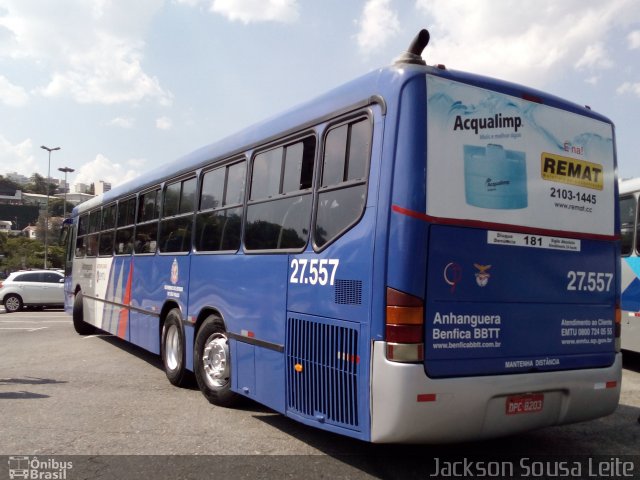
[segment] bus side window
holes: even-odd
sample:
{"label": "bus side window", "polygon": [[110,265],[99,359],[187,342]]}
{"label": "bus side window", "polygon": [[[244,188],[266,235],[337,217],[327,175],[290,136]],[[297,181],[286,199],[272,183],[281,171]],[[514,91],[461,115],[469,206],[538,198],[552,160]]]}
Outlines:
{"label": "bus side window", "polygon": [[372,129],[369,119],[363,119],[332,128],[325,137],[324,154],[322,168],[322,179],[319,191],[314,238],[316,247],[322,248],[356,224],[364,211],[367,188],[366,181],[371,148]]}
{"label": "bus side window", "polygon": [[81,258],[85,257],[86,253],[86,245],[85,241],[88,230],[88,214],[84,214],[79,217],[78,223],[78,227],[76,239],[75,258]]}
{"label": "bus side window", "polygon": [[194,177],[188,179],[170,184],[165,188],[163,217],[160,223],[160,232],[158,236],[158,243],[161,252],[187,252],[191,250],[191,235],[193,219],[192,214],[195,204],[196,178]]}
{"label": "bus side window", "polygon": [[637,201],[636,203],[635,201],[634,206],[636,210],[636,222],[635,243],[635,253],[636,255],[640,255],[640,210],[638,207]]}
{"label": "bus side window", "polygon": [[196,251],[236,251],[240,246],[241,220],[243,211],[244,189],[246,173],[246,161],[220,167],[205,173],[203,177],[199,210],[196,219]]}
{"label": "bus side window", "polygon": [[114,231],[116,220],[116,204],[111,205],[103,208],[102,215],[102,230],[99,239],[98,254],[102,256],[109,256],[113,255],[114,239]]}
{"label": "bus side window", "polygon": [[[634,232],[636,228],[634,224],[636,220],[636,214],[637,208],[636,199],[632,196],[620,198],[620,216],[621,238],[621,254],[624,256],[628,256],[633,253],[634,245]],[[635,250],[639,250],[637,244]],[[636,242],[638,241],[637,234],[636,236]]]}
{"label": "bus side window", "polygon": [[116,255],[127,255],[133,253],[133,238],[136,203],[136,197],[118,202],[117,225],[115,247],[115,251]]}
{"label": "bus side window", "polygon": [[158,228],[158,224],[160,205],[160,189],[156,189],[140,195],[138,203],[136,231],[136,236],[134,246],[134,250],[136,254],[142,254],[155,253],[157,245]]}
{"label": "bus side window", "polygon": [[302,249],[307,244],[311,216],[313,167],[315,158],[316,140],[312,135],[301,140],[257,154],[254,159],[251,183],[250,200],[247,209],[247,218],[245,230],[245,245],[248,250]]}

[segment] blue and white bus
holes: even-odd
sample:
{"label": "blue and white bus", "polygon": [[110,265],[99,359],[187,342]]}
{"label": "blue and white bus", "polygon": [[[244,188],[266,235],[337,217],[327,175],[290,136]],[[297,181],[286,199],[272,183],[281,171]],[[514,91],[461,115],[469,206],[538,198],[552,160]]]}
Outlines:
{"label": "blue and white bus", "polygon": [[621,248],[622,261],[621,268],[622,287],[621,292],[622,322],[622,339],[621,343],[622,349],[640,353],[640,227],[638,203],[640,195],[640,178],[621,180],[619,186],[620,200]]}
{"label": "blue and white bus", "polygon": [[372,442],[448,442],[492,437],[601,417],[615,411],[620,395],[621,359],[619,340],[619,243],[614,129],[610,120],[586,108],[519,85],[425,64],[420,56],[429,35],[424,30],[395,64],[372,72],[299,107],[190,154],[74,208],[67,267],[66,306],[80,335],[101,329],[161,356],[169,382],[181,386],[193,373],[202,392],[214,405],[229,406],[243,395],[307,425]]}

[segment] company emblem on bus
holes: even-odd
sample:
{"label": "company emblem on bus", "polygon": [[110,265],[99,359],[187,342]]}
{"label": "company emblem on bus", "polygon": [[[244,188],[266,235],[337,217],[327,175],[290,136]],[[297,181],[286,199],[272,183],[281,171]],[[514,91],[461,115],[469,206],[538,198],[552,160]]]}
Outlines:
{"label": "company emblem on bus", "polygon": [[484,287],[487,285],[491,275],[487,272],[491,267],[491,265],[480,265],[474,262],[474,267],[479,271],[475,274],[476,282],[480,287]]}
{"label": "company emblem on bus", "polygon": [[172,261],[170,280],[173,285],[174,285],[178,282],[179,274],[179,268],[178,264],[177,259],[174,258],[173,263]]}
{"label": "company emblem on bus", "polygon": [[603,166],[599,164],[553,154],[543,152],[541,156],[541,170],[542,178],[546,180],[588,188],[598,190],[603,190]]}

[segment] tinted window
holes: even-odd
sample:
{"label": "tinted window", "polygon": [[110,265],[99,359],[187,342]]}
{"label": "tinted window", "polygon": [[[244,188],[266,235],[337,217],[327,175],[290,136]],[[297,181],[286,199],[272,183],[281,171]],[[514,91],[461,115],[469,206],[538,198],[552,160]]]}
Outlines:
{"label": "tinted window", "polygon": [[172,216],[177,214],[179,210],[180,193],[181,189],[181,183],[175,183],[167,186],[165,190],[163,216]]}
{"label": "tinted window", "polygon": [[117,223],[118,227],[130,225],[134,223],[135,217],[135,205],[136,199],[132,198],[127,200],[119,202],[118,207],[118,214]]}
{"label": "tinted window", "polygon": [[196,225],[195,248],[199,251],[222,251],[237,250],[240,246],[241,222],[243,210],[241,206],[244,198],[245,170],[246,162],[242,162],[217,168],[204,174],[200,204],[200,210],[210,210],[199,214],[196,218]]}
{"label": "tinted window", "polygon": [[256,204],[250,207],[247,214],[246,239],[246,247],[250,250],[285,249],[298,249],[304,247],[307,241],[312,197],[311,195],[302,195],[288,198],[281,200]]}
{"label": "tinted window", "polygon": [[344,175],[344,168],[346,153],[346,149],[348,133],[348,125],[344,125],[330,131],[326,137],[323,164],[322,186],[334,185],[343,181]]}
{"label": "tinted window", "polygon": [[31,272],[32,273],[27,273],[17,276],[16,275],[15,281],[26,282],[41,282],[42,280],[42,275],[41,273]]}
{"label": "tinted window", "polygon": [[370,122],[367,118],[332,128],[325,137],[324,153],[322,167],[322,181],[318,196],[317,210],[314,239],[316,246],[323,247],[354,225],[359,220],[363,213],[366,200],[366,180],[371,149],[371,142],[372,134]]}
{"label": "tinted window", "polygon": [[134,241],[133,236],[133,227],[118,229],[116,233],[115,253],[121,255],[125,254],[129,254],[133,252]]}
{"label": "tinted window", "polygon": [[98,252],[99,255],[108,256],[113,254],[113,250],[114,242],[115,235],[113,231],[105,231],[100,234]]}
{"label": "tinted window", "polygon": [[186,252],[191,250],[191,234],[192,216],[186,216],[169,219],[162,222],[159,244],[161,252]]}
{"label": "tinted window", "polygon": [[197,186],[196,178],[192,178],[183,182],[182,187],[180,206],[179,213],[186,213],[194,211],[195,207],[196,190]]}
{"label": "tinted window", "polygon": [[157,244],[157,240],[158,222],[151,222],[144,224],[138,225],[136,229],[136,238],[134,246],[135,252],[139,254],[150,253],[155,253]]}
{"label": "tinted window", "polygon": [[152,220],[159,218],[159,208],[160,206],[158,201],[159,193],[159,189],[144,194],[140,196],[139,200],[138,217],[138,222],[144,222]]}
{"label": "tinted window", "polygon": [[80,216],[78,226],[78,236],[85,235],[88,231],[88,214],[83,214],[85,215]]}
{"label": "tinted window", "polygon": [[205,174],[203,179],[200,206],[200,210],[219,208],[223,206],[223,198],[225,182],[226,170],[225,168],[218,168]]}
{"label": "tinted window", "polygon": [[286,147],[285,152],[284,177],[283,180],[282,193],[292,192],[312,188],[312,183],[313,169],[315,150],[315,138],[313,137]]}
{"label": "tinted window", "polygon": [[620,201],[620,215],[621,237],[621,253],[625,256],[632,254],[634,241],[633,240],[635,225],[637,203],[634,197],[630,196],[628,197],[622,197]]}
{"label": "tinted window", "polygon": [[44,274],[44,281],[48,283],[60,283],[60,281],[63,277],[60,275],[53,272],[47,272],[45,273]]}
{"label": "tinted window", "polygon": [[271,197],[279,193],[282,162],[283,148],[281,147],[257,155],[254,160],[251,188],[251,200]]}
{"label": "tinted window", "polygon": [[251,183],[251,202],[247,208],[245,235],[245,245],[248,250],[299,249],[306,245],[309,233],[312,199],[310,190],[312,186],[315,152],[315,137],[308,137],[299,141],[285,145],[257,155],[254,159]]}
{"label": "tinted window", "polygon": [[235,205],[242,204],[244,200],[244,196],[246,172],[246,162],[241,162],[227,167],[227,175],[226,190],[225,205]]}
{"label": "tinted window", "polygon": [[115,227],[116,219],[116,205],[114,204],[107,207],[103,208],[102,215],[102,230],[106,230],[111,229]]}
{"label": "tinted window", "polygon": [[179,214],[191,212],[194,210],[196,189],[196,178],[192,178],[187,180],[168,185],[165,191],[163,217],[173,216]]}
{"label": "tinted window", "polygon": [[93,233],[98,231],[100,230],[101,222],[101,210],[95,210],[97,211],[92,211],[89,216],[89,233]]}
{"label": "tinted window", "polygon": [[196,249],[200,251],[214,251],[237,250],[240,245],[242,211],[241,207],[234,208],[202,213],[198,215],[196,226]]}

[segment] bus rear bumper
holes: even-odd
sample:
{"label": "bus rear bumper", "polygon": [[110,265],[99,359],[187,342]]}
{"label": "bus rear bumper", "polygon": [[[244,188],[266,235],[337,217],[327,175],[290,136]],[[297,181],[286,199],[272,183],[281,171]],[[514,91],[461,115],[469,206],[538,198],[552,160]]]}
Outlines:
{"label": "bus rear bumper", "polygon": [[[614,365],[604,368],[478,377],[431,379],[426,376],[423,365],[388,362],[385,355],[385,342],[374,342],[372,361],[371,418],[371,441],[378,443],[438,443],[457,442],[504,436],[548,426],[564,424],[593,419],[611,414],[617,407],[620,395],[622,356],[618,352]],[[507,397],[529,393],[544,394],[542,406],[537,412],[507,414]]]}

